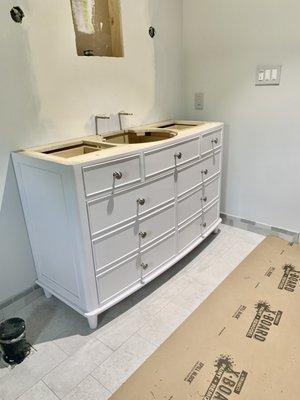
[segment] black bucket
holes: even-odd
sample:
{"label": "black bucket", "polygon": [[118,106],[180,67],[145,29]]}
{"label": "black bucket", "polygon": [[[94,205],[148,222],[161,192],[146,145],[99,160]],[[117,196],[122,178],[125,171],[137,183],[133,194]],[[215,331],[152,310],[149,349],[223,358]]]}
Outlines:
{"label": "black bucket", "polygon": [[30,346],[26,339],[26,330],[25,321],[20,318],[13,318],[3,321],[0,325],[0,346],[3,358],[5,362],[11,365],[19,364],[29,355],[30,351]]}

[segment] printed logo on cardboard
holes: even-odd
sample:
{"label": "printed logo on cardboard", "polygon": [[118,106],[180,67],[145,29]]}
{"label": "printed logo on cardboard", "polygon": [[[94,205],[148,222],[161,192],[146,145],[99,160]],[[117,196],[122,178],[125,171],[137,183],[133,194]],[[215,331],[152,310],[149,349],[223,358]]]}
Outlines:
{"label": "printed logo on cardboard", "polygon": [[279,310],[275,311],[272,310],[270,305],[265,301],[259,301],[255,306],[256,314],[246,335],[248,338],[252,338],[262,342],[266,340],[273,326],[278,326],[280,322],[283,313]]}
{"label": "printed logo on cardboard", "polygon": [[279,284],[278,289],[287,291],[292,293],[295,291],[300,278],[300,271],[296,271],[296,267],[291,264],[285,264],[283,267],[283,275]]}
{"label": "printed logo on cardboard", "polygon": [[203,400],[228,400],[234,397],[235,393],[238,396],[241,392],[248,374],[247,372],[243,370],[240,372],[234,371],[234,361],[230,356],[226,355],[221,355],[215,362],[216,371],[214,377],[211,382],[208,388],[206,393],[203,398]]}

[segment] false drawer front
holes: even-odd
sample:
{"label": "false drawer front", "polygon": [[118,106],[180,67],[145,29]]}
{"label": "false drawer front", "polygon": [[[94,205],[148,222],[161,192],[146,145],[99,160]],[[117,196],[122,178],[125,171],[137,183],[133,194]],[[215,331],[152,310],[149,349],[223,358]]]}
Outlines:
{"label": "false drawer front", "polygon": [[214,150],[219,148],[222,144],[222,131],[221,129],[216,131],[207,133],[202,135],[201,142],[201,156],[204,156],[210,152]]}
{"label": "false drawer front", "polygon": [[219,218],[219,202],[217,202],[210,206],[204,211],[203,218],[203,232],[206,232]]}
{"label": "false drawer front", "polygon": [[163,148],[162,149],[145,152],[145,174],[147,178],[174,168],[177,166],[187,163],[198,158],[199,158],[199,137],[197,137],[176,145]]}
{"label": "false drawer front", "polygon": [[203,224],[203,217],[201,214],[196,217],[181,227],[178,232],[179,246],[179,251],[182,251],[202,234]]}
{"label": "false drawer front", "polygon": [[184,168],[178,172],[177,181],[177,190],[179,196],[185,193],[195,187],[205,182],[215,175],[220,172],[221,160],[221,152],[219,151],[215,153],[199,162],[192,165]]}
{"label": "false drawer front", "polygon": [[83,173],[85,192],[86,196],[88,197],[110,191],[117,188],[121,188],[141,181],[140,157],[138,155],[116,160],[109,162],[105,162],[83,168]]}
{"label": "false drawer front", "polygon": [[108,301],[121,294],[132,286],[140,282],[141,278],[141,269],[140,264],[136,256],[112,268],[108,269],[97,276],[98,293],[100,304]]}
{"label": "false drawer front", "polygon": [[219,178],[212,181],[205,183],[199,188],[195,191],[190,192],[178,200],[178,224],[182,223],[192,216],[198,212],[205,206],[210,203],[214,200],[219,196]]}
{"label": "false drawer front", "polygon": [[88,204],[89,217],[91,233],[93,237],[100,232],[108,228],[117,226],[131,219],[134,219],[153,209],[170,201],[174,200],[174,180],[172,174],[163,178],[156,180],[134,189],[125,191],[120,193],[91,201]]}
{"label": "false drawer front", "polygon": [[146,217],[140,219],[128,225],[99,238],[93,240],[93,244],[94,258],[96,270],[100,270],[106,267],[111,263],[120,261],[120,259],[127,257],[127,258],[139,249],[139,248],[144,246],[168,232],[175,229],[175,222],[174,205],[170,205],[159,211]]}
{"label": "false drawer front", "polygon": [[143,251],[142,251],[140,260],[141,260],[142,275],[146,276],[153,271],[161,266],[174,256],[175,256],[176,252],[176,247],[175,234],[172,234],[167,237]]}

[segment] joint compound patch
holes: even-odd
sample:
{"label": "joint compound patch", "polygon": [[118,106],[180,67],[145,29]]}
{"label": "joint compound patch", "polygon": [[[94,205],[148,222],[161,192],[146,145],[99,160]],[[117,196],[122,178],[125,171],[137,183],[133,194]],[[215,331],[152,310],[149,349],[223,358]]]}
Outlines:
{"label": "joint compound patch", "polygon": [[238,372],[234,370],[234,361],[230,356],[226,355],[221,355],[215,362],[216,371],[214,376],[202,400],[214,400],[218,399],[223,400],[228,400],[232,398],[234,394],[240,394],[242,390],[248,374],[245,370]]}
{"label": "joint compound patch", "polygon": [[261,342],[265,341],[271,331],[272,326],[274,325],[278,326],[280,322],[282,315],[282,311],[275,311],[271,310],[271,306],[265,301],[259,301],[255,306],[256,314],[246,335],[246,337],[255,339]]}
{"label": "joint compound patch", "polygon": [[291,264],[285,264],[283,267],[283,274],[279,284],[278,287],[279,290],[283,290],[294,293],[295,291],[300,278],[300,271],[296,271],[296,267]]}
{"label": "joint compound patch", "polygon": [[187,375],[184,380],[186,382],[189,384],[191,384],[198,375],[201,370],[204,366],[204,363],[197,361],[190,372]]}

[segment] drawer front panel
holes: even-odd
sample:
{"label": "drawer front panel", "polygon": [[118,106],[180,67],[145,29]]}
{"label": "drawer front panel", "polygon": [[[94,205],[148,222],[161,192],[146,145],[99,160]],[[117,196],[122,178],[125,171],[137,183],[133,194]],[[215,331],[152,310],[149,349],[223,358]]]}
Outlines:
{"label": "drawer front panel", "polygon": [[114,189],[124,187],[141,181],[140,160],[140,156],[134,156],[111,162],[103,163],[83,168],[83,173],[85,190],[86,196],[90,196],[113,190]]}
{"label": "drawer front panel", "polygon": [[198,189],[197,191],[184,197],[178,201],[178,224],[182,223],[193,215],[200,211],[202,208],[202,189]]}
{"label": "drawer front panel", "polygon": [[143,276],[147,276],[147,275],[167,261],[176,254],[176,249],[175,234],[171,234],[168,238],[161,241],[150,248],[142,252],[141,257],[141,264],[142,272]]}
{"label": "drawer front panel", "polygon": [[222,144],[222,130],[218,130],[218,131],[211,132],[203,135],[201,141],[201,156],[204,156],[215,149],[218,149]]}
{"label": "drawer front panel", "polygon": [[220,171],[221,159],[221,153],[217,151],[217,153],[201,161],[183,169],[178,172],[177,183],[177,190],[179,196],[196,186],[206,181],[214,175]]}
{"label": "drawer front panel", "polygon": [[219,178],[212,181],[205,183],[196,191],[192,192],[181,198],[178,202],[178,224],[180,224],[198,212],[202,210],[202,208],[209,204],[219,196]]}
{"label": "drawer front panel", "polygon": [[[90,222],[90,227],[92,235],[95,235],[96,233],[132,218],[136,218],[146,212],[168,201],[174,200],[174,180],[172,175],[159,179],[135,189],[101,199],[89,202],[88,206]],[[140,206],[137,202],[138,199],[144,200],[144,204]]]}
{"label": "drawer front panel", "polygon": [[109,270],[108,270],[97,276],[98,295],[99,295],[100,304],[116,296],[131,286],[139,282],[141,278],[141,269],[136,256],[130,260],[123,263]]}
{"label": "drawer front panel", "polygon": [[191,243],[198,237],[200,236],[202,232],[203,217],[204,216],[200,215],[192,221],[180,228],[178,233],[179,241],[179,251],[181,251]]}
{"label": "drawer front panel", "polygon": [[170,169],[175,168],[176,164],[178,166],[186,163],[199,157],[199,137],[193,139],[175,146],[169,147],[155,151],[145,153],[145,174],[147,178]]}
{"label": "drawer front panel", "polygon": [[217,202],[209,208],[204,212],[203,221],[203,232],[205,232],[209,229],[212,224],[216,222],[219,218],[219,202]]}
{"label": "drawer front panel", "polygon": [[93,242],[94,258],[96,270],[99,270],[107,266],[113,262],[125,257],[138,250],[140,246],[143,246],[167,232],[175,228],[174,204],[156,213],[149,216],[141,221],[138,220],[124,228],[112,232],[98,239],[94,239]]}

